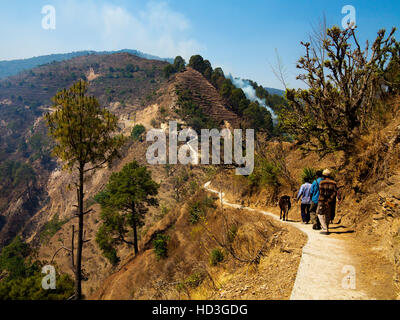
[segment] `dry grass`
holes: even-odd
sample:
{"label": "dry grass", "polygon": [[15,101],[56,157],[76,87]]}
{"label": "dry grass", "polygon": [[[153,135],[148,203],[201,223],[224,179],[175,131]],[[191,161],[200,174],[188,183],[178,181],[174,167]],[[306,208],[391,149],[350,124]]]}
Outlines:
{"label": "dry grass", "polygon": [[[118,271],[105,281],[101,289],[95,294],[93,298],[108,299],[225,299],[219,293],[226,288],[235,288],[239,290],[245,286],[245,280],[249,283],[256,283],[257,298],[261,299],[274,297],[287,298],[290,294],[300,257],[301,249],[305,239],[300,237],[295,242],[287,237],[287,230],[276,225],[263,215],[243,210],[225,209],[223,214],[219,207],[207,209],[206,216],[202,221],[194,225],[189,222],[188,205],[183,205],[179,211],[171,212],[158,223],[158,227],[148,231],[145,237],[152,238],[151,233],[158,233],[164,227],[163,232],[171,237],[168,246],[168,258],[157,260],[150,246],[145,246],[145,251],[137,257],[131,259],[121,266]],[[224,260],[215,266],[210,265],[210,252],[217,247],[223,252]],[[233,224],[237,227],[236,237],[230,237],[226,234]],[[280,249],[288,246],[288,240],[297,254],[291,254]],[[205,191],[199,191],[192,200],[201,200],[206,196]],[[267,294],[263,293],[262,286],[271,286],[272,291]],[[242,299],[243,296],[231,294],[231,299]],[[286,275],[283,281],[279,276],[282,272]]]}

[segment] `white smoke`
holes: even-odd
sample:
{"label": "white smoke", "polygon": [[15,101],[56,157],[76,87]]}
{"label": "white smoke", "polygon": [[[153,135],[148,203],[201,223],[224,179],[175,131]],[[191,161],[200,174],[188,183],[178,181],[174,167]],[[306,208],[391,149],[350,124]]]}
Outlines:
{"label": "white smoke", "polygon": [[234,85],[238,88],[242,89],[247,98],[251,101],[256,102],[265,107],[271,114],[274,123],[275,125],[277,120],[277,116],[274,112],[266,103],[265,99],[261,99],[256,96],[256,92],[249,81],[248,80],[244,80],[240,78],[235,78],[230,74],[226,77],[231,80]]}

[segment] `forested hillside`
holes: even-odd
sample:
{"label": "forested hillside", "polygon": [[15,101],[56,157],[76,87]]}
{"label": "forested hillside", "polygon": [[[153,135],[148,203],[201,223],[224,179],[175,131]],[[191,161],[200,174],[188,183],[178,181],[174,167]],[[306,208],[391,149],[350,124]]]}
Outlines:
{"label": "forested hillside", "polygon": [[0,61],[0,78],[3,78],[15,75],[25,70],[27,70],[43,65],[55,62],[58,62],[71,59],[75,57],[91,55],[105,55],[109,54],[125,52],[142,58],[156,60],[171,62],[171,59],[167,58],[161,58],[135,50],[125,49],[126,50],[112,51],[104,51],[100,52],[94,51],[81,51],[69,53],[61,54],[54,54],[24,59],[13,60],[7,61]]}
{"label": "forested hillside", "polygon": [[[56,93],[80,80],[89,82],[87,94],[95,96],[99,103],[118,117],[118,132],[130,137],[122,150],[122,159],[113,164],[114,171],[126,163],[127,159],[137,159],[144,166],[143,155],[137,150],[143,150],[144,146],[141,127],[162,126],[169,120],[176,119],[196,129],[227,126],[235,128],[256,126],[259,130],[270,136],[275,134],[270,114],[264,107],[246,98],[243,92],[226,79],[221,68],[212,69],[209,65],[212,78],[202,74],[202,57],[194,56],[188,64],[181,60],[182,67],[167,75],[166,70],[171,66],[176,67],[180,59],[171,64],[162,61],[145,59],[123,52],[124,53],[79,56],[72,59],[46,64],[0,81],[1,143],[2,157],[0,165],[2,195],[1,200],[1,247],[7,246],[18,234],[32,246],[40,250],[42,258],[49,259],[58,249],[52,238],[68,241],[72,220],[75,192],[64,186],[71,185],[73,176],[60,171],[60,165],[51,154],[55,142],[49,136],[43,116],[49,111]],[[168,211],[186,198],[185,187],[197,188],[201,183],[201,173],[191,173],[182,169],[152,169],[156,176],[168,171],[167,180],[161,184],[167,203],[161,211]],[[91,276],[90,285],[85,290],[96,288],[103,277],[99,272],[98,265],[102,260],[104,271],[109,269],[97,245],[93,240],[88,246],[96,263],[87,267]],[[102,168],[100,176],[93,177],[87,192],[85,205],[92,206],[96,195],[102,190],[111,171]],[[160,209],[154,208],[140,230],[149,229],[158,218]],[[66,257],[63,253],[57,260],[62,257],[60,267],[63,272],[70,272],[63,261]],[[88,223],[90,232],[97,232],[98,224]],[[98,221],[100,212],[96,210],[90,221]],[[269,95],[266,90],[258,90],[264,99]],[[193,179],[200,179],[200,183],[194,183]]]}

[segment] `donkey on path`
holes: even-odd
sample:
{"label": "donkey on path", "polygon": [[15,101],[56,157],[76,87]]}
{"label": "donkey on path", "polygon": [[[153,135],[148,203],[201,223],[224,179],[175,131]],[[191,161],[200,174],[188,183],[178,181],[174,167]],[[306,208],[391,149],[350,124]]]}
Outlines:
{"label": "donkey on path", "polygon": [[280,213],[280,220],[287,221],[288,221],[288,213],[291,208],[291,200],[290,196],[284,195],[286,196],[282,196],[279,201]]}

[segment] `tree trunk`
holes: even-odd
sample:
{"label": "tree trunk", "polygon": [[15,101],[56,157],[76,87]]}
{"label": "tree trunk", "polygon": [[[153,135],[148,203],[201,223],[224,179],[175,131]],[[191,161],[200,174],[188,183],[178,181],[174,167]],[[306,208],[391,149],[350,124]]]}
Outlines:
{"label": "tree trunk", "polygon": [[84,195],[83,191],[84,175],[84,166],[80,164],[79,173],[79,178],[78,201],[78,234],[77,251],[76,258],[75,281],[75,300],[82,300],[82,290],[81,286],[82,276],[82,259],[83,237],[83,199]]}
{"label": "tree trunk", "polygon": [[138,248],[137,228],[137,226],[135,214],[135,207],[136,206],[132,205],[133,224],[134,240],[134,245],[135,255],[137,255],[139,251]]}

